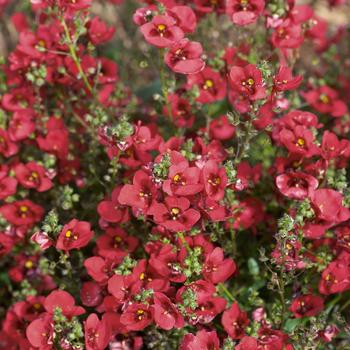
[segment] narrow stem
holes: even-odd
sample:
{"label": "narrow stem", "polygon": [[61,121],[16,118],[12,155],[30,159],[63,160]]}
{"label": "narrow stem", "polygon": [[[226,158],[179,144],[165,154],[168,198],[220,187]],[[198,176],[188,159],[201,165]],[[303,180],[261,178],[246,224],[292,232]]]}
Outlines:
{"label": "narrow stem", "polygon": [[219,283],[218,286],[221,291],[227,296],[230,301],[234,302],[236,301],[233,295],[232,294],[226,287],[223,283]]}
{"label": "narrow stem", "polygon": [[64,29],[65,34],[71,56],[77,68],[79,73],[83,80],[86,87],[89,91],[92,95],[93,93],[93,89],[81,65],[80,60],[77,55],[76,51],[75,46],[70,35],[68,27],[64,19],[62,19],[62,25]]}

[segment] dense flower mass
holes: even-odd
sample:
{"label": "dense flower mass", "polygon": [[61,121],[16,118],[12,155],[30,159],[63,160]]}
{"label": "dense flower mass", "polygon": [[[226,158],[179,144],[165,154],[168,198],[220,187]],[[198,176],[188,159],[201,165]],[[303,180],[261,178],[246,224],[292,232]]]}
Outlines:
{"label": "dense flower mass", "polygon": [[350,307],[350,58],[349,3],[344,0],[313,1],[275,0],[30,0],[0,0],[0,350],[322,350],[349,349]]}

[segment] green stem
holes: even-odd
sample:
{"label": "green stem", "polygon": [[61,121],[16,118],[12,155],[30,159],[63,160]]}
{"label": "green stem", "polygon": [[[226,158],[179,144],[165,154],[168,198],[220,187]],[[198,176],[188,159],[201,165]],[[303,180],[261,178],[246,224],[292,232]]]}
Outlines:
{"label": "green stem", "polygon": [[77,68],[79,73],[83,80],[86,87],[89,91],[92,95],[93,93],[93,89],[81,65],[80,60],[77,55],[75,46],[70,35],[68,27],[64,19],[62,19],[62,25],[64,29],[66,39],[71,56]]}
{"label": "green stem", "polygon": [[232,294],[226,287],[223,283],[219,283],[218,286],[221,291],[227,296],[230,301],[234,302],[236,301],[233,295]]}

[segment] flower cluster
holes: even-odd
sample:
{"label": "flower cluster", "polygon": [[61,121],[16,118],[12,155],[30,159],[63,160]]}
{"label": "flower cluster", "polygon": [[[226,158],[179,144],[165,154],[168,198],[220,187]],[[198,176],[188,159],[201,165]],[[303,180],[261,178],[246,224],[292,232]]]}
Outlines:
{"label": "flower cluster", "polygon": [[0,350],[136,350],[141,349],[220,350],[259,350],[346,349],[349,343],[350,243],[350,113],[348,107],[350,92],[349,31],[323,16],[325,6],[341,13],[350,10],[345,0],[299,4],[291,0],[138,0],[32,0],[18,9],[11,0],[0,1],[0,30],[4,32],[7,56],[0,58]]}

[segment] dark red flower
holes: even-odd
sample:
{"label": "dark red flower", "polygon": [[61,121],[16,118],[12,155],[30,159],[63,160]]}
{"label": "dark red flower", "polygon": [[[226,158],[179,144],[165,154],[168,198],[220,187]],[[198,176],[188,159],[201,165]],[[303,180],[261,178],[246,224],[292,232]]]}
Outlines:
{"label": "dark red flower", "polygon": [[64,226],[61,232],[58,237],[56,244],[56,248],[63,250],[68,251],[72,249],[78,249],[83,247],[87,245],[92,238],[95,233],[91,230],[91,226],[89,222],[81,221],[76,220],[78,219],[72,219],[69,223]]}
{"label": "dark red flower", "polygon": [[231,17],[234,24],[239,25],[247,25],[253,23],[257,20],[258,16],[262,14],[265,4],[265,0],[226,0],[226,13]]}
{"label": "dark red flower", "polygon": [[16,226],[31,226],[40,220],[44,213],[44,211],[42,207],[33,203],[32,201],[28,200],[21,200],[8,204],[6,204],[0,207],[0,214],[10,223]]}
{"label": "dark red flower", "polygon": [[85,338],[85,342],[86,350],[104,350],[107,346],[109,342],[111,335],[110,328],[105,319],[100,320],[96,314],[90,314],[84,323]]}
{"label": "dark red flower", "polygon": [[223,115],[213,120],[210,124],[210,136],[215,139],[222,140],[228,140],[234,136],[235,132],[235,128],[229,121],[226,115]]}
{"label": "dark red flower", "polygon": [[340,117],[347,113],[348,110],[346,104],[340,99],[339,99],[337,91],[325,85],[324,85],[316,89],[311,90],[303,94],[304,97],[308,103],[320,113],[329,114],[335,117]]}
{"label": "dark red flower", "polygon": [[155,46],[161,48],[169,47],[175,42],[183,38],[185,33],[176,25],[176,21],[173,17],[162,15],[158,15],[153,17],[152,21],[144,24],[141,27],[141,31],[144,36],[146,41]]}
{"label": "dark red flower", "polygon": [[75,305],[75,301],[73,297],[67,292],[62,290],[55,290],[49,294],[46,298],[44,302],[44,306],[46,310],[50,315],[54,314],[56,308],[60,308],[63,315],[69,318],[83,314],[86,311],[81,307]]}
{"label": "dark red flower", "polygon": [[189,333],[184,336],[182,342],[180,346],[180,350],[220,350],[220,341],[216,332],[217,331],[207,331],[203,329],[197,332],[196,335]]}
{"label": "dark red flower", "polygon": [[316,178],[308,174],[300,172],[291,172],[283,174],[276,177],[276,185],[282,194],[290,198],[300,200],[304,199],[311,196],[318,186],[318,182]]}
{"label": "dark red flower", "polygon": [[298,297],[293,300],[291,306],[290,305],[290,310],[296,318],[316,316],[318,314],[323,310],[324,306],[323,298],[319,296],[310,294],[306,295],[303,295]]}
{"label": "dark red flower", "polygon": [[153,215],[154,221],[159,224],[171,231],[187,231],[191,229],[200,218],[200,213],[194,209],[190,207],[190,202],[187,198],[181,197],[165,197],[164,203],[154,202],[148,213],[148,214]]}
{"label": "dark red flower", "polygon": [[185,38],[172,44],[164,58],[165,62],[173,71],[177,73],[188,74],[193,74],[198,73],[203,70],[205,66],[205,62],[201,58],[203,51],[201,44],[197,42],[191,41]]}
{"label": "dark red flower", "polygon": [[219,73],[206,66],[201,72],[196,74],[192,74],[187,77],[187,82],[189,89],[196,85],[199,87],[200,93],[199,97],[197,99],[198,102],[205,103],[210,103],[216,101],[221,100],[225,97],[226,91],[226,82]]}
{"label": "dark red flower", "polygon": [[274,89],[277,91],[283,91],[292,90],[298,88],[301,83],[303,77],[299,76],[293,77],[291,68],[281,65],[277,73],[274,78]]}
{"label": "dark red flower", "polygon": [[137,208],[143,210],[147,212],[147,210],[151,204],[154,197],[156,193],[156,189],[151,177],[145,171],[140,170],[135,173],[133,180],[133,184],[131,185],[128,184],[123,186],[120,191],[118,198],[119,203]]}
{"label": "dark red flower", "polygon": [[206,162],[204,167],[202,171],[202,178],[204,185],[206,193],[210,199],[217,201],[221,200],[224,196],[225,190],[227,183],[227,177],[225,168],[220,168],[217,162],[211,160]]}
{"label": "dark red flower", "polygon": [[244,337],[246,328],[249,324],[249,321],[247,317],[247,313],[242,311],[239,307],[237,303],[232,303],[231,308],[225,311],[222,316],[221,322],[225,330],[231,338],[236,339],[240,339]]}
{"label": "dark red flower", "polygon": [[163,189],[168,195],[173,196],[175,195],[180,196],[186,196],[193,195],[200,192],[203,188],[203,186],[200,182],[199,184],[201,171],[196,167],[190,167],[188,162],[184,157],[183,160],[179,159],[170,166],[168,175],[168,179],[163,182]]}
{"label": "dark red flower", "polygon": [[342,222],[348,220],[350,217],[350,210],[342,205],[343,195],[337,191],[331,189],[324,188],[315,190],[311,197],[311,202],[316,211],[316,214],[319,219],[332,222]]}
{"label": "dark red flower", "polygon": [[144,304],[139,304],[135,303],[128,306],[121,316],[120,319],[121,324],[125,326],[128,331],[139,331],[144,329],[151,324],[152,320],[152,316],[151,314],[150,307]]}
{"label": "dark red flower", "polygon": [[244,67],[235,66],[231,68],[230,73],[230,83],[233,89],[251,100],[255,100],[262,99],[266,97],[266,91],[264,87],[261,71],[254,65],[250,64]]}
{"label": "dark red flower", "polygon": [[49,190],[53,186],[52,182],[48,176],[47,177],[46,169],[42,166],[33,161],[32,161],[25,164],[20,163],[14,166],[14,169],[17,179],[22,186],[26,188],[30,188],[35,189],[39,192],[43,192]]}
{"label": "dark red flower", "polygon": [[203,266],[203,277],[209,282],[216,284],[226,281],[236,270],[236,266],[234,262],[231,258],[224,259],[224,253],[221,248],[217,247],[210,253],[206,257]]}
{"label": "dark red flower", "polygon": [[152,311],[154,320],[157,325],[158,326],[163,329],[168,330],[175,328],[182,328],[184,325],[184,321],[179,311],[176,307],[166,295],[156,292],[153,297],[154,303],[152,307]]}

